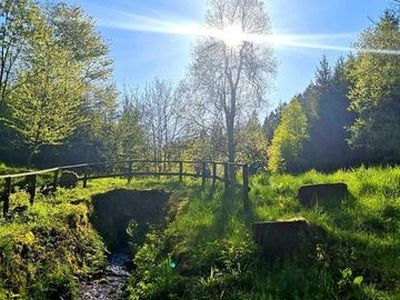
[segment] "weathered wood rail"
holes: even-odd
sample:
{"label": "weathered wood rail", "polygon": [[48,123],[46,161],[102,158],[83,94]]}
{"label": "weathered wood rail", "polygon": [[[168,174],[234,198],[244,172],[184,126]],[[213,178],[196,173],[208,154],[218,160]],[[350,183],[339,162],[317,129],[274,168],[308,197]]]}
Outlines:
{"label": "weathered wood rail", "polygon": [[[33,205],[38,187],[38,177],[47,177],[47,181],[46,186],[51,187],[54,192],[59,185],[59,179],[62,172],[69,171],[74,171],[79,175],[78,180],[82,182],[83,187],[87,187],[88,181],[97,179],[122,177],[127,179],[129,183],[135,177],[157,176],[178,177],[179,182],[183,182],[183,177],[201,178],[203,188],[206,184],[207,180],[212,180],[212,188],[214,189],[217,181],[223,181],[226,192],[236,185],[242,189],[242,193],[244,209],[247,211],[249,207],[249,169],[247,164],[234,163],[230,162],[204,161],[174,160],[167,161],[147,160],[129,160],[125,161],[119,161],[95,163],[88,163],[58,167],[37,171],[23,173],[4,175],[0,176],[0,181],[4,182],[3,191],[1,195],[0,201],[3,205],[3,216],[7,218],[9,216],[10,204],[10,197],[13,192],[13,188],[17,185],[16,181],[23,181],[23,187],[29,195],[31,205]],[[52,180],[49,182],[48,177]]]}

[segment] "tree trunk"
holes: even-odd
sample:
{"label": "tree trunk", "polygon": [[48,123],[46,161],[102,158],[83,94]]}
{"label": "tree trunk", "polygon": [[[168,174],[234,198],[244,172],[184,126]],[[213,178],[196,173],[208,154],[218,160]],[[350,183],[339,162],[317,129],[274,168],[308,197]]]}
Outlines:
{"label": "tree trunk", "polygon": [[32,164],[32,160],[35,153],[35,151],[33,150],[31,150],[28,156],[27,161],[26,163],[28,168],[30,168]]}
{"label": "tree trunk", "polygon": [[[234,137],[234,128],[233,124],[229,124],[227,128],[228,149],[228,161],[231,162],[235,162],[235,154],[236,156]],[[229,123],[231,123],[230,121]]]}
{"label": "tree trunk", "polygon": [[38,148],[41,146],[39,145],[32,147],[28,156],[27,161],[27,166],[29,169],[32,165],[32,160],[34,156],[38,150]]}

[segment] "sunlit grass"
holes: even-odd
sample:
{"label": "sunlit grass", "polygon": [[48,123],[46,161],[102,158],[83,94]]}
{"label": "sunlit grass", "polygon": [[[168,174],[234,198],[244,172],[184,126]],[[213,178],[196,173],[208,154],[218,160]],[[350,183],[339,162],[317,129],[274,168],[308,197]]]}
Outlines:
{"label": "sunlit grass", "polygon": [[[312,171],[299,176],[283,175],[258,175],[252,178],[250,198],[254,214],[249,217],[244,214],[240,189],[224,195],[223,184],[218,184],[213,194],[209,183],[202,189],[201,181],[187,178],[180,184],[177,178],[160,178],[134,179],[129,185],[126,179],[110,179],[90,181],[87,189],[79,188],[70,190],[60,189],[54,196],[46,197],[39,194],[35,205],[26,213],[10,222],[0,221],[0,246],[5,256],[0,259],[0,278],[9,278],[0,287],[0,295],[6,295],[10,290],[21,295],[50,295],[52,290],[46,283],[51,278],[64,293],[77,294],[77,278],[91,274],[101,267],[104,262],[104,247],[98,234],[93,230],[88,221],[93,196],[115,189],[163,189],[172,193],[172,204],[168,216],[168,223],[165,229],[152,231],[134,259],[138,267],[130,281],[128,288],[131,299],[178,299],[184,297],[189,299],[202,297],[230,299],[340,299],[344,295],[351,295],[357,299],[396,299],[400,293],[400,242],[398,236],[400,232],[400,168],[361,168],[351,171],[339,171],[332,174],[322,174]],[[303,216],[324,232],[325,243],[320,246],[321,258],[315,260],[289,259],[270,264],[259,257],[251,237],[251,222]],[[297,200],[298,188],[304,184],[327,182],[344,182],[348,184],[352,199],[333,210],[304,209]],[[20,191],[12,197],[13,207],[27,203],[27,195]],[[342,271],[351,269],[351,278],[343,279]],[[354,284],[353,280],[361,275],[363,279],[361,285]],[[30,282],[31,276],[40,285]],[[26,256],[24,249],[28,249],[30,254]]]}

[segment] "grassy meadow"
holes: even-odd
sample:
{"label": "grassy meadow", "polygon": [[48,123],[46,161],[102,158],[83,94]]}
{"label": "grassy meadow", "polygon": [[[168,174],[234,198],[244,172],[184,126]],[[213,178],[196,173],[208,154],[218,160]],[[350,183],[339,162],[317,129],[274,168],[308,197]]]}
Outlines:
{"label": "grassy meadow", "polygon": [[[132,257],[134,269],[126,287],[128,299],[400,299],[400,168],[363,168],[324,175],[313,171],[298,176],[258,174],[252,178],[250,198],[252,206],[251,216],[243,213],[240,190],[224,194],[223,185],[218,185],[213,193],[208,185],[204,190],[198,180],[186,179],[183,185],[175,179],[146,179],[134,180],[129,185],[121,179],[90,181],[87,189],[59,190],[55,195],[47,197],[39,196],[37,203],[26,212],[15,215],[10,221],[0,220],[0,299],[51,299],[56,296],[74,300],[78,294],[80,280],[96,278],[105,265],[107,252],[100,236],[93,228],[89,220],[92,211],[91,200],[94,196],[117,188],[142,189],[166,189],[172,194],[164,228],[154,228],[149,231],[143,244],[136,245],[136,254]],[[320,229],[322,240],[317,244],[315,253],[307,255],[272,260],[263,256],[252,240],[251,224],[256,221],[287,219],[295,217],[304,217]],[[305,183],[346,182],[352,196],[342,202],[339,207],[328,209],[317,207],[310,209],[303,208],[296,199],[298,188]],[[18,191],[11,199],[12,207],[28,204],[27,194]]]}

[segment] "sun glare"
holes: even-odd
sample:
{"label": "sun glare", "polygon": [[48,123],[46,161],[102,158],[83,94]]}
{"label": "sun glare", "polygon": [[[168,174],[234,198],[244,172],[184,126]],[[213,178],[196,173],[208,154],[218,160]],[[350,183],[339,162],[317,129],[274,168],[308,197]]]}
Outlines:
{"label": "sun glare", "polygon": [[232,25],[225,27],[220,33],[220,37],[228,46],[233,47],[239,46],[245,39],[244,36],[245,34],[242,29],[240,25]]}
{"label": "sun glare", "polygon": [[223,29],[210,28],[193,22],[175,20],[175,21],[159,19],[133,14],[122,13],[117,20],[109,20],[101,25],[113,28],[143,32],[154,32],[166,34],[171,34],[194,37],[209,37],[222,41],[228,46],[234,48],[239,46],[244,42],[248,42],[256,44],[266,45],[271,47],[288,48],[318,49],[345,52],[360,52],[381,54],[394,55],[400,55],[400,50],[396,49],[356,49],[350,46],[336,44],[341,37],[353,37],[354,34],[345,33],[337,34],[302,34],[298,35],[282,34],[270,34],[248,33],[244,32],[239,24],[228,25]]}

